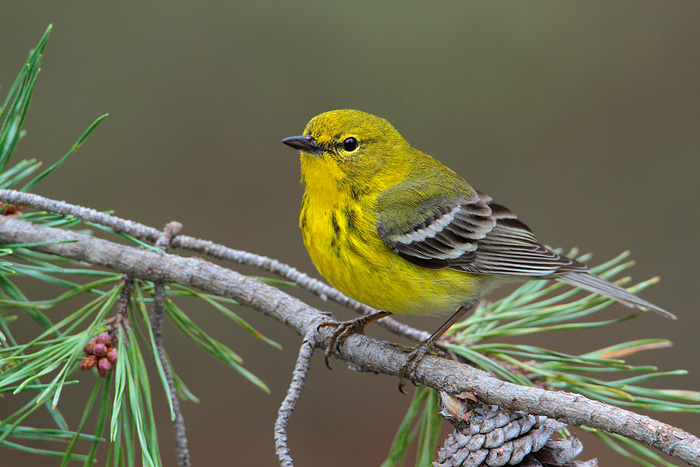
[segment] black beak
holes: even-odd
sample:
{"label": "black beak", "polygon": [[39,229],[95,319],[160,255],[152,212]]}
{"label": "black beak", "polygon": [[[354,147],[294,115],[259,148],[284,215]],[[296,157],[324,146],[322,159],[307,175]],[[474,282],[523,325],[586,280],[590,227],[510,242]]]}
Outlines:
{"label": "black beak", "polygon": [[282,140],[283,143],[293,148],[304,152],[318,155],[327,150],[316,143],[312,137],[307,135],[303,135],[301,136],[295,136],[286,138]]}

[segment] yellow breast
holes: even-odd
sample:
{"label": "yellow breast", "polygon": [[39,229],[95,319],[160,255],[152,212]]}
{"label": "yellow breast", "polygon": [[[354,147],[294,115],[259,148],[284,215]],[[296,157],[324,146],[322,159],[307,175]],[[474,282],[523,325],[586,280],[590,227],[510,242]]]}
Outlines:
{"label": "yellow breast", "polygon": [[376,231],[375,204],[381,187],[355,187],[341,170],[315,157],[302,155],[302,173],[306,188],[302,204],[300,223],[305,245],[313,262],[321,274],[335,287],[349,297],[380,310],[396,313],[413,313],[426,314],[453,311],[473,296],[480,295],[488,284],[485,276],[478,276],[447,269],[439,270],[426,269],[406,261],[388,248]]}

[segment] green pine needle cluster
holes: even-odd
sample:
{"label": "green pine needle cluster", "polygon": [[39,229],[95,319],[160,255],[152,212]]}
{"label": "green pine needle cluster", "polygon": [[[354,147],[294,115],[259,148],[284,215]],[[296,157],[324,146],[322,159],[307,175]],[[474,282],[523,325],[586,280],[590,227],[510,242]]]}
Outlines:
{"label": "green pine needle cluster", "polygon": [[[621,323],[640,316],[640,312],[610,320],[594,320],[594,314],[614,303],[611,299],[548,281],[530,281],[503,299],[493,302],[482,302],[469,317],[454,325],[447,334],[454,343],[446,344],[446,348],[476,367],[492,373],[501,379],[517,384],[578,393],[595,400],[630,409],[700,414],[700,392],[644,387],[643,383],[663,377],[688,374],[686,370],[660,371],[654,366],[628,364],[623,358],[640,352],[671,346],[670,341],[663,339],[645,339],[626,342],[591,351],[581,355],[573,355],[532,345],[504,343],[500,339],[528,334],[536,334],[545,338],[547,331],[585,331]],[[404,465],[405,452],[418,435],[418,466],[426,465],[423,452],[437,452],[438,444],[433,436],[441,421],[434,419],[439,410],[437,397],[428,397],[424,392],[431,391],[422,387],[416,394],[391,448],[383,467]],[[628,459],[648,467],[673,465],[648,448],[621,436],[586,427],[581,427],[600,438],[603,442]],[[609,281],[634,265],[627,252],[591,270]],[[629,288],[636,293],[659,281],[651,279]],[[573,250],[567,255],[581,261],[589,261],[590,255],[577,256],[577,250]],[[628,277],[615,281],[619,285],[629,283]],[[581,334],[580,339],[585,342],[588,334]],[[434,440],[433,444],[426,446],[426,440]]]}
{"label": "green pine needle cluster", "polygon": [[[107,441],[109,447],[104,465],[162,466],[152,405],[152,384],[149,378],[147,360],[152,361],[157,371],[157,377],[174,416],[168,383],[156,347],[149,316],[153,303],[154,283],[137,280],[127,295],[129,306],[119,311],[119,302],[125,292],[125,279],[119,274],[97,270],[75,261],[33,251],[37,244],[2,245],[0,252],[0,397],[10,397],[23,393],[31,399],[0,422],[0,446],[62,459],[62,465],[75,461],[94,466],[98,448]],[[41,162],[26,159],[10,167],[10,157],[25,132],[21,129],[27,113],[49,33],[50,26],[28,59],[5,99],[0,116],[0,188],[27,191],[62,165],[80,146],[106,115],[94,121],[65,155],[49,168],[40,173]],[[179,303],[194,298],[225,316],[263,343],[280,349],[280,345],[265,337],[231,309],[239,304],[232,300],[202,293],[172,284],[167,290],[166,315],[180,332],[208,354],[224,363],[262,390],[269,392],[265,383],[244,367],[242,357],[198,326]],[[106,379],[91,373],[76,375],[86,345],[91,338],[108,329],[115,313],[119,314],[122,325],[116,326],[118,359]],[[72,386],[94,380],[94,388],[85,405],[78,427],[71,431],[58,407],[61,395]],[[22,219],[51,227],[74,228],[82,222],[72,217],[46,212],[22,212]],[[10,325],[21,315],[29,316],[41,329],[31,341],[21,344],[14,336]],[[30,300],[17,283],[26,283],[26,278],[46,284],[48,290],[60,289],[60,293],[52,299]],[[40,409],[50,413],[55,427],[32,427],[30,417]],[[180,398],[199,402],[175,373],[174,384]],[[155,248],[103,226],[89,224],[84,228],[98,228],[151,249]],[[36,440],[47,446],[59,445],[55,450],[32,447]],[[66,316],[54,323],[55,316],[68,311]],[[271,280],[277,285],[289,285],[283,282]],[[89,425],[91,434],[84,432]]]}
{"label": "green pine needle cluster", "polygon": [[[62,466],[73,460],[93,466],[99,446],[109,443],[106,465],[162,465],[152,405],[153,389],[146,362],[153,362],[160,385],[174,416],[168,383],[156,347],[148,311],[153,308],[154,283],[137,281],[131,287],[120,274],[97,270],[77,262],[33,251],[34,244],[3,245],[0,251],[0,398],[24,393],[30,400],[0,421],[0,446],[62,459]],[[632,354],[671,345],[664,339],[635,340],[574,356],[537,346],[503,343],[504,338],[557,331],[589,331],[635,318],[635,314],[616,319],[595,320],[595,313],[614,302],[603,297],[543,281],[530,281],[502,300],[480,304],[468,318],[451,328],[449,350],[476,366],[514,383],[575,392],[604,402],[633,409],[700,413],[700,394],[693,392],[648,388],[642,384],[665,376],[686,374],[684,370],[660,371],[656,367],[630,365],[623,359]],[[0,187],[27,191],[56,170],[88,137],[106,115],[95,120],[62,158],[40,173],[41,161],[23,160],[10,167],[10,157],[24,133],[23,127],[51,27],[49,27],[28,59],[6,97],[0,113]],[[189,316],[181,303],[193,299],[225,316],[263,343],[279,348],[278,344],[263,336],[232,310],[237,302],[176,285],[169,285],[165,315],[180,332],[205,352],[266,392],[268,386],[243,366],[243,358],[226,345],[212,337]],[[418,388],[383,467],[403,465],[410,446],[417,443],[417,465],[428,465],[436,453],[441,420],[436,393],[428,388]],[[58,409],[61,395],[76,384],[92,379],[85,373],[78,379],[76,372],[88,340],[111,327],[117,331],[118,362],[105,378],[97,377],[77,428],[71,430]],[[627,439],[584,427],[624,456],[646,466],[671,465],[649,449]],[[76,228],[82,223],[73,217],[44,212],[23,213],[21,219],[53,227]],[[14,338],[11,325],[26,314],[40,329],[36,337],[23,344]],[[595,273],[610,280],[632,266],[625,253],[593,269]],[[47,290],[61,290],[53,299],[30,300],[18,285],[28,279],[47,285]],[[30,418],[38,410],[46,411],[54,422],[52,427],[31,427]],[[122,233],[116,233],[104,226],[88,224],[82,228],[99,229],[150,249],[156,248]],[[173,380],[180,398],[198,402],[176,373]],[[654,278],[630,288],[636,292],[656,282]],[[259,279],[278,286],[290,284],[272,279]],[[55,449],[31,447],[37,441]],[[125,295],[129,304],[119,309]],[[630,281],[620,278],[618,285]],[[586,261],[587,254],[576,259]]]}
{"label": "green pine needle cluster", "polygon": [[[591,351],[581,355],[571,355],[535,346],[488,342],[496,338],[564,330],[580,331],[618,324],[642,315],[637,313],[610,320],[589,320],[591,315],[616,302],[602,296],[567,287],[562,284],[543,281],[530,281],[504,299],[491,303],[482,303],[473,314],[450,330],[457,344],[450,344],[448,348],[484,370],[492,372],[505,380],[524,385],[539,385],[546,388],[575,392],[596,400],[631,409],[700,413],[700,394],[696,392],[645,388],[639,384],[662,377],[687,374],[686,370],[660,371],[655,367],[630,365],[622,358],[647,350],[669,347],[672,343],[663,339],[647,339],[630,341]],[[630,255],[626,252],[592,270],[595,274],[610,280],[635,264],[625,259]],[[658,280],[651,279],[628,289],[634,292],[641,291]],[[629,277],[617,281],[618,286],[629,281]],[[587,260],[588,254],[577,258],[580,262]],[[569,254],[575,258],[576,250]],[[586,336],[579,338],[585,342]]]}

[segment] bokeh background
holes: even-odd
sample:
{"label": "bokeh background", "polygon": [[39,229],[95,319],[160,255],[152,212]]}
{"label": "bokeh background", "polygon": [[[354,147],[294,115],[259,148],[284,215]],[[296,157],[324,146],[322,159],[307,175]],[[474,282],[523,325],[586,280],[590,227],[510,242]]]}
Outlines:
{"label": "bokeh background", "polygon": [[[665,379],[664,386],[699,390],[698,294],[700,169],[700,3],[651,1],[575,2],[213,2],[4,2],[0,7],[0,84],[4,94],[49,22],[54,26],[17,157],[55,162],[98,115],[111,114],[70,161],[36,188],[39,194],[104,210],[159,228],[171,219],[183,222],[185,233],[276,258],[317,276],[303,247],[297,221],[301,192],[297,155],[279,142],[284,137],[299,134],[308,120],[323,110],[355,107],[389,119],[413,145],[441,159],[475,185],[518,213],[547,244],[592,251],[599,262],[630,248],[638,264],[631,273],[640,280],[659,274],[664,280],[643,295],[680,316],[675,323],[652,314],[603,331],[545,336],[543,345],[578,353],[622,341],[654,336],[672,339],[676,346],[632,359],[669,369],[688,368],[689,376]],[[272,429],[278,406],[285,393],[300,339],[281,325],[243,308],[239,313],[285,347],[282,352],[269,348],[209,309],[191,310],[198,323],[239,352],[250,369],[268,383],[272,392],[266,395],[166,327],[166,342],[176,369],[202,403],[184,405],[193,465],[275,465]],[[353,373],[337,362],[330,373],[316,355],[309,381],[290,428],[291,451],[300,466],[376,466],[383,460],[410,398],[397,393],[395,378]],[[155,401],[161,427],[161,445],[166,466],[175,464],[164,398]],[[55,465],[56,461],[3,450],[0,465]],[[598,456],[604,465],[628,465],[597,442],[586,441],[586,458]],[[698,416],[657,414],[653,416],[699,434]],[[86,394],[77,389],[61,399],[68,417],[76,417]],[[300,292],[299,296],[346,319],[353,315]],[[431,331],[441,323],[440,316],[406,321]],[[397,340],[375,327],[368,334]],[[610,316],[627,311],[617,306]],[[81,375],[88,386],[93,375]]]}

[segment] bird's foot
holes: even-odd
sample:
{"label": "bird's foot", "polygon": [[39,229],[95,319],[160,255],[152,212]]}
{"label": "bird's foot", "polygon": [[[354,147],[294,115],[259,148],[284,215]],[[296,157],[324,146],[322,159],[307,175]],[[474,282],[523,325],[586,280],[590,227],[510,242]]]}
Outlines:
{"label": "bird's foot", "polygon": [[345,339],[352,333],[363,333],[366,325],[377,320],[389,315],[389,312],[379,312],[362,316],[358,318],[344,322],[326,322],[321,324],[316,328],[319,330],[324,327],[334,327],[336,328],[324,352],[326,366],[330,369],[332,369],[329,362],[329,358],[335,349],[339,349]]}
{"label": "bird's foot", "polygon": [[404,388],[406,383],[404,378],[408,377],[415,386],[416,383],[414,377],[415,371],[418,365],[428,353],[435,356],[444,356],[445,354],[441,350],[434,346],[434,342],[427,340],[412,349],[409,353],[407,362],[403,367],[399,374],[399,378],[398,387],[399,391],[405,394]]}
{"label": "bird's foot", "polygon": [[329,362],[329,359],[334,349],[338,349],[345,339],[352,333],[363,333],[366,323],[360,322],[361,318],[356,319],[344,322],[333,322],[323,323],[318,326],[318,329],[325,327],[334,327],[336,328],[331,338],[329,343],[325,349],[324,354],[325,363],[328,368],[332,369]]}

